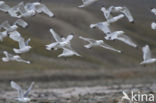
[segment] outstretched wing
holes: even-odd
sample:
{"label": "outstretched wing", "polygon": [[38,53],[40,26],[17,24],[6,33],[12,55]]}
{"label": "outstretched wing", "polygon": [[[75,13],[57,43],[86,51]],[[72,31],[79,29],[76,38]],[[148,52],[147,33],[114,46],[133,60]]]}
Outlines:
{"label": "outstretched wing", "polygon": [[28,23],[21,19],[19,19],[15,21],[14,25],[18,25],[24,28],[26,28],[28,25]]}
{"label": "outstretched wing", "polygon": [[21,35],[18,31],[14,31],[9,33],[9,37],[13,40],[18,42],[20,40],[21,36]]}
{"label": "outstretched wing", "polygon": [[52,35],[57,42],[61,42],[62,40],[58,34],[52,29],[50,29],[50,31]]}
{"label": "outstretched wing", "polygon": [[0,10],[4,12],[8,12],[8,11],[10,8],[7,4],[6,5],[4,1],[0,1]]}
{"label": "outstretched wing", "polygon": [[25,43],[26,46],[28,46],[30,41],[31,41],[30,37]]}
{"label": "outstretched wing", "polygon": [[120,35],[118,35],[116,39],[121,41],[133,47],[137,47],[137,46],[131,39],[131,38],[126,35],[122,34]]}
{"label": "outstretched wing", "polygon": [[145,45],[142,49],[143,55],[143,59],[146,60],[151,59],[151,53],[150,49],[148,45]]}
{"label": "outstretched wing", "polygon": [[86,38],[81,36],[79,36],[79,38],[90,43],[93,43],[97,41],[95,40],[90,38]]}
{"label": "outstretched wing", "polygon": [[25,39],[21,37],[19,41],[19,47],[20,49],[25,47],[26,46],[24,40]]}
{"label": "outstretched wing", "polygon": [[36,4],[35,9],[38,13],[42,13],[42,12],[49,16],[49,17],[53,17],[55,15],[47,8],[48,7],[43,4],[39,4],[41,5],[37,5]]}
{"label": "outstretched wing", "polygon": [[121,11],[124,15],[125,14],[126,17],[128,18],[129,22],[134,22],[134,19],[132,15],[127,7],[123,7],[123,10]]}
{"label": "outstretched wing", "polygon": [[116,49],[109,45],[105,43],[104,43],[100,45],[102,47],[109,50],[115,51],[121,53],[121,51]]}
{"label": "outstretched wing", "polygon": [[11,27],[11,26],[8,21],[4,21],[0,26],[6,30]]}
{"label": "outstretched wing", "polygon": [[30,86],[24,95],[24,97],[27,97],[30,92],[32,88],[35,83],[33,81]]}
{"label": "outstretched wing", "polygon": [[79,56],[81,56],[71,48],[68,48],[64,47],[63,49],[63,53],[58,56],[58,57],[62,57],[62,56],[66,57],[74,55]]}
{"label": "outstretched wing", "polygon": [[73,35],[68,35],[66,39],[65,38],[65,42],[69,42],[73,39]]}
{"label": "outstretched wing", "polygon": [[20,86],[13,81],[10,82],[12,83],[10,83],[12,88],[16,89],[18,92],[19,98],[23,98],[23,92]]}

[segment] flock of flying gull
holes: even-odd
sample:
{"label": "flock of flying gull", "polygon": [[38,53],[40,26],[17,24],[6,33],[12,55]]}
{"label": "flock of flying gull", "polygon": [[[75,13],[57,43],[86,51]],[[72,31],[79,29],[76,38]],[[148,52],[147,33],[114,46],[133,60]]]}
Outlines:
{"label": "flock of flying gull", "polygon": [[[7,13],[12,17],[19,18],[13,24],[9,24],[9,22],[8,21],[4,21],[0,26],[0,31],[1,29],[0,36],[0,41],[3,42],[4,37],[8,37],[14,41],[19,43],[19,48],[13,48],[13,50],[16,54],[20,54],[25,53],[30,51],[32,47],[28,45],[31,39],[25,40],[22,36],[17,30],[18,27],[26,28],[29,24],[20,18],[34,16],[37,14],[43,13],[49,16],[49,17],[53,17],[54,15],[45,5],[39,2],[29,3],[24,4],[23,2],[20,3],[15,6],[11,7],[4,2],[5,1],[0,1],[0,10]],[[134,23],[134,19],[129,10],[127,7],[117,7],[111,6],[107,9],[104,7],[101,8],[102,13],[103,11],[104,16],[106,19],[106,21],[93,24],[90,25],[90,28],[97,28],[102,31],[105,35],[104,39],[109,40],[118,40],[123,42],[132,47],[137,48],[138,46],[132,41],[130,37],[127,36],[124,32],[125,31],[111,31],[110,28],[111,24],[114,23],[123,18],[126,17],[130,23]],[[52,28],[49,30],[52,35],[56,41],[56,42],[46,45],[46,49],[49,50],[54,50],[63,49],[63,53],[57,56],[60,57],[66,57],[75,55],[78,56],[82,56],[76,52],[71,46],[71,42],[70,41],[75,37],[71,34],[66,37],[61,38]],[[89,42],[90,43],[83,46],[88,49],[94,47],[99,46],[116,52],[121,53],[121,51],[114,48],[107,44],[102,40],[96,40],[89,38],[79,36],[79,38],[85,41]],[[19,94],[17,100],[21,102],[26,102],[30,101],[30,98],[28,98],[28,95],[34,83],[31,84],[31,85],[25,94],[23,92],[20,86],[13,81],[11,81],[11,87],[17,90]],[[152,58],[151,55],[150,49],[148,45],[142,47],[143,55],[143,61],[139,64],[148,64],[156,62],[156,58]],[[14,55],[10,54],[6,51],[2,52],[4,53],[5,57],[1,58],[3,62],[13,61],[24,62],[30,64],[30,61],[27,61],[23,59],[18,55]],[[88,6],[98,0],[82,0],[83,4],[77,7],[82,8]],[[156,30],[156,24],[154,21],[151,25],[152,29]],[[150,11],[156,15],[156,9],[154,8]],[[119,15],[115,16],[112,15],[116,13]]]}

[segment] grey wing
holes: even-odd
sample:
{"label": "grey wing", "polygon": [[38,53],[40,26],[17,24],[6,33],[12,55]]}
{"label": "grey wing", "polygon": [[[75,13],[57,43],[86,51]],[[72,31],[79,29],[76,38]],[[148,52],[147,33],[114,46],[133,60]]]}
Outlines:
{"label": "grey wing", "polygon": [[27,97],[30,92],[32,88],[35,83],[33,81],[30,86],[24,95],[24,97]]}
{"label": "grey wing", "polygon": [[109,45],[105,43],[104,43],[100,45],[102,47],[109,50],[115,51],[121,53],[121,51],[116,49]]}
{"label": "grey wing", "polygon": [[21,15],[27,12],[27,9],[26,11],[25,6],[23,2],[19,3],[19,11],[21,14]]}
{"label": "grey wing", "polygon": [[134,22],[134,19],[132,15],[127,7],[123,7],[123,10],[121,11],[124,15],[125,14],[126,17],[128,18],[129,22]]}
{"label": "grey wing", "polygon": [[79,37],[79,38],[90,43],[94,43],[96,40],[88,38],[87,38],[80,36]]}
{"label": "grey wing", "polygon": [[146,60],[151,59],[151,53],[150,49],[148,45],[144,46],[142,49],[143,55],[143,59]]}
{"label": "grey wing", "polygon": [[8,33],[10,34],[9,37],[13,40],[18,42],[20,40],[21,36],[21,34],[19,32],[15,31]]}
{"label": "grey wing", "polygon": [[103,31],[106,35],[110,33],[111,33],[111,31],[109,27],[109,26],[110,25],[105,22],[100,22],[102,23],[98,23],[97,26],[99,29]]}
{"label": "grey wing", "polygon": [[11,26],[8,21],[4,21],[0,26],[6,30],[11,27]]}
{"label": "grey wing", "polygon": [[52,35],[57,42],[61,42],[62,40],[58,34],[52,29],[50,29],[50,31]]}
{"label": "grey wing", "polygon": [[12,88],[16,89],[18,92],[19,98],[23,98],[23,92],[20,86],[13,81],[10,82],[12,83],[10,83]]}
{"label": "grey wing", "polygon": [[137,46],[131,39],[131,38],[126,35],[122,34],[124,35],[118,35],[118,37],[116,39],[121,41],[133,47],[137,47]]}
{"label": "grey wing", "polygon": [[11,7],[6,4],[4,3],[6,2],[2,1],[0,3],[0,10],[5,12],[9,12],[8,11],[10,8]]}
{"label": "grey wing", "polygon": [[41,5],[37,5],[35,9],[38,13],[41,13],[42,12],[46,14],[50,17],[53,17],[55,15],[47,8],[48,7],[43,4],[39,4]]}
{"label": "grey wing", "polygon": [[65,38],[65,42],[69,42],[73,39],[73,35],[68,35],[66,39]]}
{"label": "grey wing", "polygon": [[24,28],[28,26],[28,23],[21,19],[17,19],[19,20],[16,20],[14,24],[17,25],[18,25]]}
{"label": "grey wing", "polygon": [[19,41],[19,47],[20,49],[26,46],[24,40],[25,39],[21,37]]}

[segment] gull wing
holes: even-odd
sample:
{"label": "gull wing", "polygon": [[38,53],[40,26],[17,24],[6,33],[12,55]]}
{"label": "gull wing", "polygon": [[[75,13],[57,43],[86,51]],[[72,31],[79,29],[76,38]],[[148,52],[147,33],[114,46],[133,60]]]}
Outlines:
{"label": "gull wing", "polygon": [[119,14],[118,16],[113,17],[106,22],[110,23],[108,24],[116,22],[124,17],[124,15],[123,14]]}
{"label": "gull wing", "polygon": [[63,53],[58,56],[58,57],[67,56],[73,56],[71,55],[81,56],[71,48],[68,48],[64,47],[63,49]]}
{"label": "gull wing", "polygon": [[111,31],[109,27],[109,24],[106,22],[99,22],[101,23],[97,23],[96,26],[97,27],[107,35],[107,34],[111,33]]}
{"label": "gull wing", "polygon": [[42,4],[38,5],[37,6],[36,4],[35,9],[38,13],[42,13],[42,12],[49,16],[49,17],[53,17],[54,15],[47,7],[46,5]]}
{"label": "gull wing", "polygon": [[21,15],[26,13],[27,11],[25,8],[24,2],[22,2],[18,4],[19,6],[19,11],[21,14]]}
{"label": "gull wing", "polygon": [[12,83],[10,83],[12,88],[16,89],[18,92],[19,98],[23,98],[23,92],[20,86],[13,81],[10,82]]}
{"label": "gull wing", "polygon": [[21,37],[19,40],[19,47],[20,49],[25,47],[26,46],[24,40],[25,39]]}
{"label": "gull wing", "polygon": [[97,41],[95,40],[90,38],[86,38],[81,36],[79,36],[79,38],[90,43],[93,43]]}
{"label": "gull wing", "polygon": [[19,32],[15,31],[8,33],[10,34],[9,37],[13,40],[18,42],[20,40],[21,36],[21,34]]}
{"label": "gull wing", "polygon": [[8,53],[7,51],[3,51],[3,54],[8,58],[14,57],[13,56],[13,55]]}
{"label": "gull wing", "polygon": [[73,35],[68,35],[66,39],[65,38],[65,42],[69,42],[73,39]]}
{"label": "gull wing", "polygon": [[6,30],[11,27],[11,26],[8,21],[4,21],[1,25],[1,27],[5,29]]}
{"label": "gull wing", "polygon": [[57,42],[62,42],[62,40],[58,34],[52,29],[50,29],[50,31],[52,35],[56,41]]}
{"label": "gull wing", "polygon": [[148,45],[144,46],[142,49],[143,55],[143,59],[146,60],[151,59],[151,53],[150,49]]}
{"label": "gull wing", "polygon": [[11,7],[6,4],[5,3],[4,1],[0,1],[0,10],[4,12],[8,12],[8,11],[10,8]]}
{"label": "gull wing", "polygon": [[121,51],[116,49],[109,45],[105,43],[104,43],[100,45],[102,47],[109,50],[115,51],[121,53]]}
{"label": "gull wing", "polygon": [[24,28],[26,28],[28,25],[28,23],[21,19],[19,19],[15,21],[14,25],[18,25]]}
{"label": "gull wing", "polygon": [[28,46],[30,41],[31,41],[30,37],[25,43],[26,46]]}
{"label": "gull wing", "polygon": [[131,13],[127,7],[123,7],[123,10],[121,11],[124,15],[125,14],[126,17],[128,18],[129,22],[134,22],[134,19]]}
{"label": "gull wing", "polygon": [[30,92],[32,88],[35,83],[33,81],[30,86],[24,95],[24,97],[27,97]]}
{"label": "gull wing", "polygon": [[120,35],[118,35],[117,38],[114,38],[121,41],[133,47],[137,47],[137,46],[131,39],[131,38],[126,35],[122,34]]}

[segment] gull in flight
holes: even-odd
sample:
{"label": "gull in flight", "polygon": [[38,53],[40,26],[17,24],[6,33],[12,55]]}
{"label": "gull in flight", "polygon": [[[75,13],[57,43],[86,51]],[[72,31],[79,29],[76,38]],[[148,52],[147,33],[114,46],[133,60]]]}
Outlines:
{"label": "gull in flight", "polygon": [[115,32],[114,32],[105,37],[106,40],[118,40],[123,42],[135,48],[138,46],[131,40],[131,38],[126,35],[124,35],[124,31],[117,31]]}
{"label": "gull in flight", "polygon": [[89,44],[83,46],[88,49],[89,49],[93,47],[99,46],[109,50],[115,51],[121,53],[121,51],[116,49],[115,49],[109,45],[107,44],[102,40],[96,40],[88,38],[85,38],[81,36],[79,36],[79,38],[85,41],[89,42]]}
{"label": "gull in flight", "polygon": [[72,40],[73,36],[74,35],[68,35],[65,39],[64,37],[62,38],[52,29],[50,29],[50,31],[52,35],[56,41],[57,42],[52,43],[48,45],[46,45],[46,49],[49,50],[54,49],[55,50],[59,49],[63,49],[63,53],[58,56],[58,57],[62,57],[65,56],[63,57],[70,56],[74,56],[72,55],[80,56],[77,52],[72,49],[70,41]]}
{"label": "gull in flight", "polygon": [[151,11],[155,16],[156,14],[156,8],[152,8]]}
{"label": "gull in flight", "polygon": [[10,8],[7,4],[6,5],[4,1],[0,1],[0,10],[4,12],[8,12],[8,11]]}
{"label": "gull in flight", "polygon": [[121,6],[117,7],[111,6],[107,9],[104,7],[101,8],[101,10],[104,14],[105,18],[108,20],[112,18],[113,16],[112,17],[111,13],[121,13],[125,15],[125,17],[127,17],[129,21],[129,22],[134,23],[134,19],[132,15],[127,7],[119,7]]}
{"label": "gull in flight", "polygon": [[151,24],[151,28],[154,30],[156,30],[156,23],[154,22]]}
{"label": "gull in flight", "polygon": [[3,54],[7,57],[3,57],[2,60],[4,62],[14,61],[28,63],[26,64],[30,64],[30,61],[23,60],[19,55],[14,55],[10,54],[6,51],[3,51]]}
{"label": "gull in flight", "polygon": [[18,92],[18,98],[15,98],[20,102],[22,102],[26,103],[32,101],[30,100],[32,99],[28,98],[28,94],[29,94],[32,88],[35,83],[33,81],[27,91],[24,93],[24,92],[20,86],[16,83],[13,81],[11,81],[10,84],[12,88],[17,90]]}
{"label": "gull in flight", "polygon": [[121,14],[119,15],[108,20],[108,21],[96,23],[97,24],[92,24],[91,23],[90,28],[95,28],[96,27],[102,31],[104,32],[104,34],[108,35],[109,33],[110,35],[111,31],[109,27],[110,25],[111,24],[118,21],[120,19],[124,17],[124,16],[125,15]]}
{"label": "gull in flight", "polygon": [[152,58],[151,56],[151,52],[149,46],[150,45],[146,45],[142,48],[143,56],[143,60],[140,64],[144,65],[147,64],[155,63],[156,62],[156,58]]}
{"label": "gull in flight", "polygon": [[82,8],[88,6],[92,4],[97,1],[99,0],[82,0],[82,2],[83,4],[77,7]]}
{"label": "gull in flight", "polygon": [[19,49],[13,48],[13,51],[18,54],[25,53],[29,51],[30,51],[30,50],[32,47],[28,45],[31,39],[30,38],[25,42],[23,37],[18,38],[15,40],[18,40],[19,45]]}
{"label": "gull in flight", "polygon": [[28,26],[28,24],[24,21],[25,20],[20,19],[16,20],[12,26],[10,25],[8,21],[4,21],[0,26],[1,28],[5,29],[8,33],[11,32],[15,31],[18,27],[19,26],[23,27],[24,28]]}

